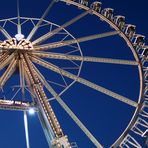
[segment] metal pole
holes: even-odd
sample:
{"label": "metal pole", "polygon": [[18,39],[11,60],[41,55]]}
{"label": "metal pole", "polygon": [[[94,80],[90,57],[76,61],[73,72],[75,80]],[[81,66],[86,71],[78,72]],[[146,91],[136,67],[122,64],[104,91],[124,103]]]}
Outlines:
{"label": "metal pole", "polygon": [[29,139],[28,129],[28,125],[27,114],[25,110],[24,113],[24,125],[25,129],[26,143],[26,148],[30,148]]}

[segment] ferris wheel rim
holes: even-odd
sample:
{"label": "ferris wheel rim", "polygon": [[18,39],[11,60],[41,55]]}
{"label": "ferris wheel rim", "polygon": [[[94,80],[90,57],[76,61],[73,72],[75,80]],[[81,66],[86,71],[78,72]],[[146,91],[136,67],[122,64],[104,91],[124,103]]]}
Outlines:
{"label": "ferris wheel rim", "polygon": [[[128,37],[124,34],[125,33],[121,31],[121,34],[120,34],[131,50],[134,56],[136,61],[139,63],[138,68],[139,75],[140,79],[140,86],[139,95],[138,104],[139,104],[136,109],[131,120],[126,128],[123,132],[119,137],[111,146],[112,147],[119,145],[123,140],[125,137],[125,135],[127,135],[129,129],[133,126],[136,121],[138,117],[137,115],[138,115],[142,107],[142,105],[139,105],[143,103],[142,100],[143,102],[143,97],[142,97],[143,95],[144,85],[143,86],[144,81],[143,70],[142,63],[141,62],[138,54],[134,48],[133,44],[132,43]],[[91,13],[95,15],[106,22],[107,23],[112,26],[112,29],[113,27],[116,31],[121,29],[118,28],[120,27],[118,27],[110,20],[104,16],[100,13],[93,10],[91,10]],[[70,0],[60,0],[60,1],[65,3],[68,4],[75,6],[82,9],[86,11],[88,11],[90,8],[77,2]]]}

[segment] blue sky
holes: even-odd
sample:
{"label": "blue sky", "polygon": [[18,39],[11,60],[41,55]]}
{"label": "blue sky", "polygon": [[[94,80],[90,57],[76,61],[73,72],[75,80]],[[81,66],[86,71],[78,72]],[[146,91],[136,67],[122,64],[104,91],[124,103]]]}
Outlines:
{"label": "blue sky", "polygon": [[[101,143],[104,147],[108,148],[119,136],[123,132],[130,120],[134,112],[134,108],[96,91],[76,82],[70,89],[64,93],[61,97],[66,103]],[[133,66],[119,65],[96,63],[90,63],[84,62],[80,76],[88,80],[120,94],[131,99],[132,100],[137,101],[139,90],[139,79],[137,67]],[[0,148],[25,148],[25,137],[23,119],[23,112],[8,111],[0,110]],[[128,1],[128,0],[121,1],[117,0],[112,0],[108,1],[102,0],[103,8],[110,7],[114,9],[114,13],[125,16],[127,23],[136,25],[136,29],[138,33],[147,36],[148,32],[147,27],[148,26],[147,15],[148,11],[147,6],[148,2],[144,0],[137,2],[133,0]],[[118,36],[111,37],[95,40],[80,44],[83,54],[87,56],[94,56],[121,59],[132,60],[134,59],[130,50],[122,39]],[[53,107],[65,134],[68,135],[70,142],[76,142],[79,148],[94,148],[92,144],[84,134],[64,111],[55,100],[51,102]],[[76,38],[99,33],[107,32],[113,30],[106,23],[101,21],[93,15],[88,15],[80,20],[76,23],[68,27],[67,30]],[[83,12],[82,10],[75,7],[66,5],[60,2],[55,4],[46,19],[56,24],[60,25]],[[28,114],[30,143],[31,148],[48,148],[48,146],[36,113],[32,116]],[[45,10],[50,1],[48,0],[31,0],[33,1],[26,0],[22,1],[20,0],[20,16],[39,18]],[[15,17],[17,15],[16,8],[16,0],[11,1],[9,0],[1,0],[0,19]],[[41,71],[47,80],[60,81],[55,74],[48,70],[40,67],[36,65]],[[18,81],[13,80],[18,77],[18,73],[6,84],[5,89],[9,93],[5,94],[10,97],[12,93],[10,87],[18,84]],[[23,28],[22,32],[26,37],[31,25],[28,24],[28,28]],[[15,36],[16,32],[13,28],[6,27],[12,36]],[[63,52],[67,50],[65,47],[60,49],[51,50],[51,52]],[[51,63],[55,63],[59,66],[60,64],[65,65],[57,60],[50,60]],[[61,92],[62,88],[52,85],[57,92]],[[44,30],[34,36],[34,38],[43,34]],[[55,37],[49,41],[58,40],[55,35]],[[47,96],[51,97],[50,93],[47,92]],[[71,82],[68,78],[66,82],[70,83]],[[139,139],[142,144],[144,139]],[[27,93],[26,98],[30,95]],[[69,72],[73,72],[71,69]],[[147,44],[147,37],[146,42]]]}

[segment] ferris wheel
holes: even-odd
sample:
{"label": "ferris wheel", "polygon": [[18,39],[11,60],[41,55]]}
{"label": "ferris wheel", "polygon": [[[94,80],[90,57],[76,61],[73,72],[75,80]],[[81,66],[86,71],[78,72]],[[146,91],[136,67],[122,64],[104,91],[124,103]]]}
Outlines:
{"label": "ferris wheel", "polygon": [[[148,147],[148,88],[147,84],[148,80],[147,60],[148,54],[148,48],[145,44],[145,36],[137,33],[135,25],[126,23],[125,17],[121,15],[115,14],[113,8],[106,8],[99,0],[91,3],[87,0],[51,0],[46,10],[40,18],[28,17],[22,16],[20,12],[20,2],[17,0],[17,16],[0,20],[0,109],[9,110],[22,111],[24,115],[25,139],[26,147],[29,148],[31,143],[28,126],[28,112],[37,114],[49,147],[55,148],[94,147],[100,148],[105,147],[120,148],[142,148],[144,144]],[[80,143],[71,136],[86,137],[82,141],[87,139],[89,142],[84,146],[84,142]],[[104,134],[104,132],[112,132],[112,137],[107,137],[108,133]],[[52,18],[46,19],[53,11],[54,14]],[[118,134],[113,134],[114,130]],[[128,119],[124,118],[128,115]]]}

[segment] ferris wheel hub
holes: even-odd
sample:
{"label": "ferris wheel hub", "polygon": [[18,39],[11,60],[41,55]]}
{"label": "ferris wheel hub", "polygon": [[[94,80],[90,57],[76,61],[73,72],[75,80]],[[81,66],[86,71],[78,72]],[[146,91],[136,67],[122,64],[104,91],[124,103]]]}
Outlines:
{"label": "ferris wheel hub", "polygon": [[15,49],[19,50],[24,49],[32,49],[33,47],[32,43],[29,41],[25,39],[22,39],[18,41],[16,38],[11,38],[11,39],[3,41],[1,44],[1,47],[9,49]]}

